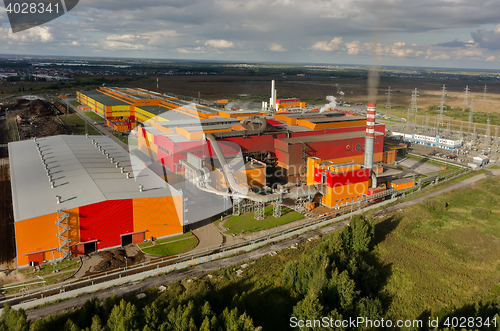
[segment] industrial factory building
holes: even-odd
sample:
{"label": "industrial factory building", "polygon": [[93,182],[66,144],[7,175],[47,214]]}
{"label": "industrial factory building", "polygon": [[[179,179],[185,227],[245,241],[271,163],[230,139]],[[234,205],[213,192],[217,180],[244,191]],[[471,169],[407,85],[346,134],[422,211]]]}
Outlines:
{"label": "industrial factory building", "polygon": [[109,138],[101,136],[56,136],[9,143],[9,150],[18,266],[22,267],[56,259],[87,254],[93,251],[127,244],[143,242],[147,238],[168,236],[183,233],[182,200],[181,193],[172,187]]}

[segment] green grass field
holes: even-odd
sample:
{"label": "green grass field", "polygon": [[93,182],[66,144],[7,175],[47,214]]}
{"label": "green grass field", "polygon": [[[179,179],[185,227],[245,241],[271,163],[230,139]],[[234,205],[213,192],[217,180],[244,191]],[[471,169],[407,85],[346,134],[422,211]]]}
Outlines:
{"label": "green grass field", "polygon": [[198,239],[193,236],[193,238],[186,239],[175,242],[159,245],[154,246],[143,249],[143,252],[154,255],[164,256],[173,255],[179,254],[187,251],[195,247],[198,243]]}
{"label": "green grass field", "polygon": [[265,208],[265,220],[255,220],[254,213],[248,213],[238,216],[232,216],[225,222],[224,226],[227,230],[226,233],[233,234],[239,234],[243,231],[246,233],[251,232],[255,232],[263,230],[304,218],[305,217],[301,214],[288,208],[282,208],[282,217],[276,218],[272,217],[273,207],[269,206]]}
{"label": "green grass field", "polygon": [[85,111],[85,115],[91,119],[95,121],[104,121],[104,119],[102,117],[95,113],[91,111],[87,111],[86,113]]}
{"label": "green grass field", "polygon": [[[187,232],[187,233],[180,235],[166,238],[158,240],[155,241],[156,244],[160,244],[169,242],[177,240],[190,238],[194,238],[194,236],[191,232]],[[138,245],[140,248],[152,246],[153,244],[150,242],[146,242],[144,243],[138,244]]]}
{"label": "green grass field", "polygon": [[70,104],[74,106],[75,107],[77,107],[81,105],[78,101],[74,100],[73,100],[69,102],[71,103]]}
{"label": "green grass field", "polygon": [[489,168],[493,169],[500,169],[500,167],[498,165],[494,165]]}
{"label": "green grass field", "polygon": [[[85,120],[81,118],[78,114],[74,113],[76,114],[65,115],[61,115],[60,118],[64,120],[66,123],[70,125],[76,134],[81,135],[85,135]],[[89,124],[87,124],[87,128],[89,135],[101,135],[101,133],[97,131],[94,127]]]}
{"label": "green grass field", "polygon": [[115,131],[114,136],[124,143],[128,145],[128,135],[124,135],[120,133],[116,133]]}
{"label": "green grass field", "polygon": [[390,268],[390,275],[383,293],[391,298],[388,311],[388,317],[399,318],[415,318],[426,311],[434,315],[443,315],[454,308],[458,308],[481,301],[495,300],[500,294],[500,225],[498,221],[500,213],[500,178],[482,180],[474,185],[455,190],[389,215],[375,226],[378,243],[373,253],[382,263]]}

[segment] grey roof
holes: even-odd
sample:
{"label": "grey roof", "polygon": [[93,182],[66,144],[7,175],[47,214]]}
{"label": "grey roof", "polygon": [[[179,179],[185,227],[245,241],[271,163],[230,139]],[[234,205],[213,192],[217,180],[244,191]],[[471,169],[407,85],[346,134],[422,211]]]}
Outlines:
{"label": "grey roof", "polygon": [[97,101],[101,103],[106,106],[117,106],[122,105],[129,106],[130,104],[116,98],[114,98],[98,91],[94,90],[95,91],[79,91],[80,93]]}
{"label": "grey roof", "polygon": [[[177,196],[181,193],[174,189],[149,169],[135,155],[131,155],[106,136],[55,136],[37,139],[56,187],[52,188],[35,142],[31,140],[9,143],[9,153],[13,199],[14,219],[18,221],[53,213],[58,209],[65,210],[109,200],[114,200],[169,196]],[[93,139],[124,168],[124,174],[96,147],[92,143]],[[57,204],[56,195],[61,196],[61,203]],[[131,178],[127,178],[126,172],[131,172]],[[140,183],[144,188],[142,193],[139,189]]]}
{"label": "grey roof", "polygon": [[[366,131],[357,131],[353,132],[335,133],[330,134],[316,135],[288,138],[278,139],[289,144],[310,143],[315,142],[319,142],[337,140],[355,138],[366,137]],[[375,132],[375,136],[385,135],[379,132]]]}

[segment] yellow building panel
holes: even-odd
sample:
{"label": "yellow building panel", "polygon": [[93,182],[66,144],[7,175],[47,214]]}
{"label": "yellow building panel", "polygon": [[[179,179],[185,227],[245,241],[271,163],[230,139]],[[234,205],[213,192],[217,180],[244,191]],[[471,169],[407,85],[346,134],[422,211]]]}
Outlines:
{"label": "yellow building panel", "polygon": [[121,105],[117,106],[112,106],[112,111],[126,111],[130,112],[130,107],[132,106],[128,105]]}
{"label": "yellow building panel", "polygon": [[316,157],[309,157],[307,161],[307,185],[311,185],[318,184],[314,179],[314,176],[315,170],[317,166],[321,161],[322,160]]}
{"label": "yellow building panel", "polygon": [[109,114],[113,117],[122,117],[129,118],[130,116],[130,112],[118,112],[115,111],[111,112],[107,113],[109,112],[106,113]]}
{"label": "yellow building panel", "polygon": [[367,181],[348,185],[331,187],[327,187],[327,195],[322,198],[322,203],[327,206],[330,207],[340,206],[354,202],[362,198],[363,194],[367,194],[369,186],[369,182]]}

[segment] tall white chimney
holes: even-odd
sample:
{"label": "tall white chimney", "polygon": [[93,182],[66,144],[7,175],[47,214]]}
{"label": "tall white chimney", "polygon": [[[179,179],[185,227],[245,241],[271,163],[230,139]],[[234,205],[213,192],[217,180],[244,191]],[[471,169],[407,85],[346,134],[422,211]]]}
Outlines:
{"label": "tall white chimney", "polygon": [[271,109],[275,109],[276,98],[275,81],[276,80],[272,80],[271,90],[270,107]]}
{"label": "tall white chimney", "polygon": [[374,138],[375,140],[375,125],[376,107],[376,103],[367,103],[367,119],[366,128],[365,149],[364,162],[364,166],[369,169],[370,175],[372,178],[372,188],[377,187],[376,178],[372,170],[373,168]]}

